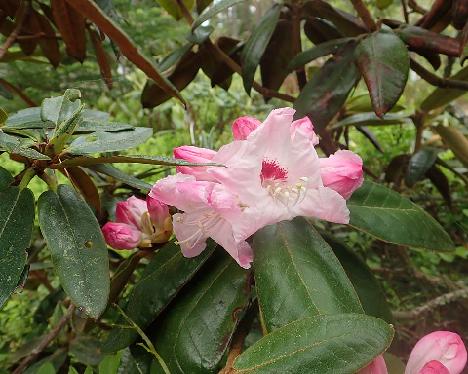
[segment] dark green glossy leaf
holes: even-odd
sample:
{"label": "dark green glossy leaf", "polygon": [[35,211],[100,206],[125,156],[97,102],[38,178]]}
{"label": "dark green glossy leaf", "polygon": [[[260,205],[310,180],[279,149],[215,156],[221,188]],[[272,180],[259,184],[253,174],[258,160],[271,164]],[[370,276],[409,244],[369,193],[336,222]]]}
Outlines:
{"label": "dark green glossy leaf", "polygon": [[431,147],[424,147],[412,155],[409,161],[405,181],[407,185],[411,187],[418,181],[424,178],[425,173],[433,166],[437,158],[439,150],[435,148]]}
{"label": "dark green glossy leaf", "polygon": [[244,88],[249,95],[251,90],[254,79],[255,72],[261,58],[262,57],[274,31],[279,19],[281,8],[280,4],[274,4],[263,16],[247,41],[242,52],[242,72]]}
{"label": "dark green glossy leaf", "polygon": [[91,317],[96,318],[106,309],[109,292],[109,272],[107,248],[98,223],[92,211],[88,205],[75,191],[72,187],[65,185],[59,185],[58,192],[48,191],[44,192],[39,199],[38,205],[39,215],[39,226],[51,252],[53,262],[63,288],[74,304],[75,304]]}
{"label": "dark green glossy leaf", "polygon": [[214,30],[214,26],[201,26],[195,29],[194,29],[192,33],[187,36],[186,39],[190,42],[194,44],[201,44],[207,40]]}
{"label": "dark green glossy leaf", "polygon": [[388,348],[392,340],[394,331],[390,325],[379,319],[361,314],[343,314],[335,315],[309,317],[295,321],[265,336],[239,356],[233,363],[237,373],[261,374],[268,373],[347,374],[353,374],[369,364],[373,358],[380,354]]}
{"label": "dark green glossy leaf", "polygon": [[109,113],[96,110],[86,109],[84,109],[81,113],[81,117],[83,121],[95,122],[102,123],[108,123],[109,119],[110,118]]}
{"label": "dark green glossy leaf", "polygon": [[343,267],[348,277],[351,281],[357,293],[366,314],[382,319],[392,324],[393,319],[391,311],[387,302],[383,291],[379,283],[372,273],[372,272],[363,260],[356,255],[352,250],[341,242],[329,236],[324,236]]}
{"label": "dark green glossy leaf", "polygon": [[[293,33],[293,24],[291,20],[280,19],[278,22],[271,38],[260,61],[260,69],[262,84],[262,86],[273,90],[278,91],[285,79],[289,73],[288,64],[294,56],[294,43],[291,42],[291,36]],[[281,50],[281,54],[277,52]]]}
{"label": "dark green glossy leaf", "polygon": [[29,245],[32,233],[32,227],[34,220],[34,198],[32,192],[28,189],[21,190],[17,187],[9,187],[0,191],[0,249],[1,253],[0,262],[0,308],[17,286],[23,272],[27,259],[27,255],[25,250]]}
{"label": "dark green glossy leaf", "polygon": [[44,155],[33,149],[27,147],[27,145],[22,143],[23,138],[21,138],[11,135],[9,135],[1,131],[0,132],[0,149],[12,154],[17,154],[31,159],[38,160],[51,160],[48,156]]}
{"label": "dark green glossy leaf", "polygon": [[215,15],[232,6],[239,3],[245,0],[221,0],[215,2],[208,8],[194,21],[192,25],[192,29],[194,29],[201,25],[204,22],[210,19]]}
{"label": "dark green glossy leaf", "polygon": [[177,49],[172,52],[164,58],[162,60],[159,64],[159,68],[161,71],[165,71],[170,68],[174,65],[177,64],[180,59],[190,51],[193,46],[193,43],[188,43]]}
{"label": "dark green glossy leaf", "polygon": [[0,191],[6,189],[11,183],[14,179],[8,170],[4,169],[5,168],[0,167]]}
{"label": "dark green glossy leaf", "polygon": [[408,116],[404,114],[388,113],[382,118],[377,117],[374,113],[359,113],[345,118],[339,121],[332,126],[333,129],[349,126],[376,126],[399,125],[408,125],[412,124],[411,120]]}
{"label": "dark green glossy leaf", "polygon": [[119,132],[132,130],[135,128],[129,124],[119,123],[106,123],[91,121],[82,121],[79,125],[74,132],[75,134],[80,133],[86,133],[98,131],[113,132]]}
{"label": "dark green glossy leaf", "polygon": [[368,37],[361,41],[356,49],[356,61],[359,68],[369,90],[373,107],[377,116],[381,117],[393,107],[403,92],[408,78],[409,70],[409,54],[406,46],[401,39],[390,30],[385,29],[371,34]]}
{"label": "dark green glossy leaf", "polygon": [[90,167],[90,169],[103,174],[110,176],[115,179],[131,187],[139,189],[145,191],[149,191],[152,186],[148,183],[137,178],[131,175],[127,174],[120,170],[110,165],[106,164],[102,164],[100,165],[95,165]]}
{"label": "dark green glossy leaf", "polygon": [[119,151],[135,147],[144,142],[152,135],[152,129],[146,128],[136,128],[132,131],[112,132],[113,133],[101,131],[91,133],[91,134],[79,137],[73,141],[67,149],[67,152],[78,155]]}
{"label": "dark green glossy leaf", "polygon": [[83,364],[91,366],[95,366],[99,364],[102,359],[102,354],[100,348],[100,343],[98,339],[94,337],[84,335],[80,335],[71,341],[69,348],[69,353],[73,356],[75,360]]}
{"label": "dark green glossy leaf", "polygon": [[322,238],[318,232],[303,218],[295,218],[294,220],[281,222],[264,228],[255,234],[253,245],[255,253],[254,266],[255,282],[259,304],[266,330],[271,331],[303,317],[322,314],[359,313],[363,311],[356,292],[330,247]]}
{"label": "dark green glossy leaf", "polygon": [[151,165],[174,166],[223,166],[221,165],[212,163],[202,164],[196,164],[170,157],[162,156],[120,156],[98,157],[75,157],[64,161],[58,164],[58,168],[67,168],[73,166],[81,166],[88,167],[93,165],[106,164],[140,164]]}
{"label": "dark green glossy leaf", "polygon": [[250,272],[241,268],[234,260],[224,252],[216,254],[215,258],[208,262],[206,266],[186,291],[181,294],[167,312],[166,316],[154,326],[154,335],[153,342],[157,351],[162,357],[168,366],[172,374],[184,373],[191,374],[218,373],[219,364],[230,341],[236,327],[244,311],[247,307],[251,296],[250,287]]}
{"label": "dark green glossy leaf", "polygon": [[332,54],[337,51],[340,46],[349,42],[353,38],[338,38],[340,39],[335,39],[319,44],[312,48],[296,55],[290,62],[288,68],[290,70],[292,70],[303,67],[306,64],[320,57],[326,56]]}
{"label": "dark green glossy leaf", "polygon": [[302,14],[307,17],[318,17],[332,22],[343,36],[354,36],[369,32],[360,19],[348,13],[335,8],[328,1],[322,0],[310,0],[303,3]]}
{"label": "dark green glossy leaf", "polygon": [[[124,311],[140,328],[144,329],[150,324],[176,295],[179,290],[196,272],[211,254],[213,247],[208,248],[200,255],[192,259],[187,259],[182,255],[179,247],[173,243],[170,243],[157,252],[150,263],[146,267],[141,279],[135,286],[129,296],[127,306]],[[138,336],[135,330],[128,328],[115,328],[110,333],[103,347],[104,351],[114,352],[126,347],[132,343]],[[121,324],[125,324],[125,320],[121,320]]]}
{"label": "dark green glossy leaf", "polygon": [[331,40],[335,40],[344,37],[331,22],[325,19],[313,17],[308,17],[304,25],[304,32],[308,39],[312,41],[316,45],[324,43]]}
{"label": "dark green glossy leaf", "polygon": [[350,211],[350,225],[371,235],[381,240],[395,244],[437,250],[449,250],[453,248],[453,244],[448,234],[436,220],[419,207],[396,192],[383,186],[366,180],[362,187],[355,191],[347,204]]}
{"label": "dark green glossy leaf", "polygon": [[306,85],[293,105],[296,110],[296,117],[300,118],[308,114],[313,119],[315,127],[319,130],[325,128],[331,120],[341,108],[345,102],[349,93],[359,80],[359,74],[354,62],[354,42],[345,46],[318,71]]}

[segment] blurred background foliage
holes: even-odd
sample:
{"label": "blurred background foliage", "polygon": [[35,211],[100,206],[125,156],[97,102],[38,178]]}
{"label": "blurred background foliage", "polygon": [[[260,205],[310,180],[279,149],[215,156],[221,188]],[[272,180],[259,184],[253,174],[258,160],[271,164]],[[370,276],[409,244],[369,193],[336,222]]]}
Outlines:
{"label": "blurred background foliage", "polygon": [[[94,50],[88,42],[87,58],[81,63],[66,55],[57,67],[52,66],[38,50],[31,55],[12,61],[6,58],[0,59],[0,77],[17,87],[34,103],[39,104],[46,97],[60,94],[67,88],[79,88],[91,108],[111,113],[113,121],[153,128],[154,138],[135,150],[133,154],[170,155],[175,146],[190,144],[216,149],[231,139],[230,125],[235,118],[246,114],[263,120],[272,108],[289,105],[280,99],[273,98],[266,102],[260,94],[253,91],[250,97],[244,90],[241,76],[234,74],[229,91],[213,85],[201,69],[193,80],[182,92],[190,107],[190,114],[173,98],[151,109],[142,107],[140,96],[146,82],[146,75],[130,62],[106,39],[102,44],[109,58],[112,75],[112,89],[108,88],[100,73]],[[363,257],[382,282],[393,310],[403,312],[395,326],[402,353],[426,330],[451,329],[468,333],[465,316],[468,308],[468,300],[436,308],[420,316],[404,313],[467,282],[468,266],[468,196],[466,192],[467,170],[457,159],[452,151],[446,147],[438,155],[448,167],[440,168],[449,183],[436,186],[428,179],[422,179],[410,187],[399,181],[393,187],[422,206],[441,222],[457,243],[456,251],[448,254],[414,249],[408,251],[375,240],[369,236],[340,228],[339,236],[346,237],[351,247]],[[50,273],[51,282],[29,279],[23,290],[14,295],[0,313],[0,367],[20,358],[22,349],[27,353],[27,346],[48,329],[63,312],[60,307],[50,313],[46,306],[46,296],[51,299],[49,291],[58,287]],[[175,20],[157,0],[104,0],[116,21],[131,37],[143,52],[159,63],[172,52],[185,44],[191,28],[184,22]],[[416,127],[409,121],[390,126],[373,126],[371,136],[351,126],[347,135],[349,148],[361,156],[369,173],[377,179],[384,180],[394,157],[413,153]],[[243,2],[214,17],[209,24],[215,26],[214,34],[245,40],[272,3],[267,0],[254,0]],[[417,112],[421,103],[434,88],[411,70],[408,83],[392,112],[408,116]],[[468,97],[463,94],[431,118],[432,124],[451,125],[468,134]],[[365,84],[362,80],[349,96],[344,107],[347,114],[370,113],[372,108]],[[365,1],[375,18],[402,18],[400,0]],[[9,114],[25,107],[24,100],[2,88],[0,106]],[[439,75],[450,76],[462,68],[452,57],[440,56],[446,71],[438,71]],[[440,136],[427,128],[422,135],[425,144],[441,146]],[[22,165],[1,154],[0,165],[14,172],[20,172]],[[136,176],[148,170],[148,166],[134,164],[118,166]],[[326,59],[322,56],[307,65],[307,73],[311,78]],[[353,7],[349,1],[332,0],[331,4],[338,9],[353,13]],[[287,77],[282,90],[293,95],[298,93],[297,84]],[[33,192],[38,195],[48,187],[36,178],[31,185]],[[169,171],[163,171],[145,178],[150,184]],[[434,1],[419,0],[417,5],[428,10]],[[304,51],[314,45],[304,34],[302,40]],[[455,37],[458,31],[449,26],[444,34]],[[50,259],[43,257],[43,266],[47,272]],[[42,246],[39,234],[35,245]],[[21,53],[17,47],[13,52]]]}

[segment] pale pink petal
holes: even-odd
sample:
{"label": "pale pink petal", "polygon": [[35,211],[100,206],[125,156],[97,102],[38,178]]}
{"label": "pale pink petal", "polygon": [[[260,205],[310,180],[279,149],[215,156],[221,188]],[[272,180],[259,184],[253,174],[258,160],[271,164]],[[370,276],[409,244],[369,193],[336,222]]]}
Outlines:
{"label": "pale pink petal", "polygon": [[295,137],[296,133],[300,133],[304,136],[309,139],[310,143],[314,146],[319,144],[319,139],[317,135],[314,130],[314,127],[310,119],[307,116],[293,122],[291,126],[291,135],[293,139]]}
{"label": "pale pink petal", "polygon": [[463,370],[467,361],[467,352],[464,343],[458,334],[447,331],[435,331],[425,336],[417,342],[410,355],[406,369],[405,374],[419,374],[420,370],[429,362],[435,360],[440,362],[448,369],[450,374],[460,374]]}
{"label": "pale pink petal", "polygon": [[[210,163],[217,152],[213,150],[209,149],[192,146],[182,146],[174,149],[173,153],[175,158],[184,160],[188,162],[197,163]],[[207,172],[207,167],[201,166],[192,167],[186,166],[177,166],[176,171],[180,173],[193,175],[199,180],[209,180],[210,176]]]}
{"label": "pale pink petal", "polygon": [[150,191],[149,196],[158,200],[168,205],[177,207],[179,209],[185,211],[189,211],[206,206],[209,196],[214,185],[214,183],[205,181],[196,181],[192,175],[188,175],[177,173],[176,175],[167,177],[156,182]]}
{"label": "pale pink petal", "polygon": [[242,212],[240,207],[239,202],[238,196],[229,192],[222,184],[216,183],[214,186],[209,199],[209,203],[213,210],[219,214],[226,218],[228,217],[232,219],[239,219]]}
{"label": "pale pink petal", "polygon": [[346,199],[348,199],[354,191],[362,185],[363,181],[362,159],[359,156],[352,152],[347,150],[340,150],[329,157],[320,159],[320,167],[322,180],[324,185],[333,189],[342,195]]}
{"label": "pale pink petal", "polygon": [[108,222],[102,227],[102,231],[107,244],[112,247],[116,249],[132,249],[138,246],[141,239],[141,232],[132,225],[122,223]]}
{"label": "pale pink petal", "polygon": [[385,361],[382,355],[381,355],[377,357],[368,365],[368,366],[360,370],[357,374],[388,374],[388,373]]}
{"label": "pale pink petal", "polygon": [[451,374],[449,370],[440,362],[436,360],[433,360],[424,365],[424,366],[419,372],[418,374]]}
{"label": "pale pink petal", "polygon": [[254,117],[244,116],[238,118],[234,121],[232,125],[232,129],[233,135],[235,140],[245,140],[251,132],[255,130],[262,123]]}
{"label": "pale pink petal", "polygon": [[218,220],[215,225],[210,228],[210,236],[230,254],[236,261],[240,266],[246,269],[249,269],[253,260],[253,252],[249,244],[245,241],[237,242],[234,239],[232,229],[229,223],[223,220]]}
{"label": "pale pink petal", "polygon": [[294,216],[302,216],[313,217],[332,222],[337,223],[345,224],[349,223],[349,211],[346,205],[346,202],[344,198],[332,189],[325,187],[320,187],[317,189],[309,189],[301,202],[299,202],[294,208]]}
{"label": "pale pink petal", "polygon": [[122,223],[131,224],[137,227],[140,227],[140,223],[141,217],[147,210],[147,206],[145,200],[140,199],[134,196],[132,196],[125,201],[118,202],[116,205],[116,211],[115,213],[116,217],[116,221]]}
{"label": "pale pink petal", "polygon": [[195,224],[192,222],[197,222],[201,218],[199,213],[192,214],[188,213],[182,214],[178,213],[173,216],[173,226],[176,237],[184,256],[189,258],[198,256],[206,247],[206,240],[208,236]]}

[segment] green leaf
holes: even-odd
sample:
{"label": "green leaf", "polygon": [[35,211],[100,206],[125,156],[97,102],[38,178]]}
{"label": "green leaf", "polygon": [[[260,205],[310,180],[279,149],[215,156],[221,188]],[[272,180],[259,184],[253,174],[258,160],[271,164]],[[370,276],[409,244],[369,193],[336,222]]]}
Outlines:
{"label": "green leaf", "polygon": [[159,64],[159,68],[162,72],[167,70],[179,62],[181,58],[185,55],[192,49],[193,45],[193,43],[188,43],[179,48],[175,50],[165,57],[162,60]]}
{"label": "green leaf", "polygon": [[104,164],[99,165],[95,165],[90,167],[90,169],[103,174],[110,176],[115,179],[131,187],[139,189],[144,191],[148,191],[151,189],[152,185],[133,176],[125,173],[122,171],[110,165]]}
{"label": "green leaf", "polygon": [[244,88],[248,94],[250,94],[252,85],[254,80],[255,71],[275,29],[279,19],[281,9],[281,5],[275,4],[262,17],[244,46],[242,53],[242,72]]}
{"label": "green leaf", "polygon": [[98,131],[105,132],[117,132],[133,130],[135,128],[129,124],[119,123],[105,123],[90,121],[82,121],[79,125],[74,132],[74,134],[81,133],[86,133]]}
{"label": "green leaf", "polygon": [[412,124],[411,120],[408,116],[404,114],[388,113],[381,118],[377,117],[374,113],[358,113],[345,118],[339,121],[330,127],[333,129],[349,126],[377,126],[400,125]]}
{"label": "green leaf", "polygon": [[380,319],[360,314],[343,314],[339,315],[309,317],[295,321],[265,336],[239,356],[233,363],[237,373],[259,374],[264,373],[299,373],[318,374],[355,373],[371,362],[373,358],[385,351],[390,345],[394,333],[392,327]]}
{"label": "green leaf", "polygon": [[136,128],[131,131],[115,132],[109,133],[111,132],[98,131],[85,136],[81,136],[74,140],[66,150],[68,153],[79,155],[108,152],[120,151],[135,147],[144,142],[152,135],[152,129],[146,128]]}
{"label": "green leaf", "polygon": [[362,305],[366,314],[382,319],[392,324],[393,319],[391,311],[387,302],[383,291],[379,283],[372,273],[372,272],[363,260],[356,255],[352,250],[341,242],[329,236],[325,236],[326,240],[339,260],[358,295]]}
{"label": "green leaf", "polygon": [[71,134],[77,124],[77,118],[82,110],[81,97],[81,91],[74,89],[67,89],[63,95],[44,99],[41,108],[41,119],[45,122],[49,121],[55,124],[55,130],[52,138],[56,138],[63,134]]}
{"label": "green leaf", "polygon": [[376,0],[376,5],[378,9],[382,10],[388,8],[391,4],[392,6],[393,1],[394,0]]}
{"label": "green leaf", "polygon": [[36,374],[55,374],[56,372],[54,365],[50,362],[44,362],[46,363],[42,364],[36,372]]}
{"label": "green leaf", "polygon": [[431,147],[423,147],[418,151],[411,156],[408,166],[405,180],[406,184],[410,187],[414,185],[418,181],[424,178],[425,173],[433,166],[437,158],[439,150],[435,148]]}
{"label": "green leaf", "polygon": [[1,106],[0,109],[0,125],[3,125],[6,121],[8,118],[8,114]]}
{"label": "green leaf", "polygon": [[408,78],[409,70],[409,54],[406,46],[402,40],[390,30],[385,29],[371,34],[368,37],[361,41],[356,49],[356,62],[369,90],[373,107],[377,116],[381,117],[394,106],[403,92]]}
{"label": "green leaf", "polygon": [[109,290],[109,272],[107,248],[98,223],[92,211],[88,205],[69,185],[59,185],[58,192],[46,191],[40,196],[38,204],[40,228],[51,252],[53,262],[59,277],[61,285],[74,304],[75,304],[91,317],[96,318],[106,309]]}
{"label": "green leaf", "polygon": [[43,122],[40,115],[41,109],[40,107],[33,107],[31,108],[27,108],[19,111],[9,116],[9,117],[5,123],[5,127],[12,128],[40,128],[44,127],[45,122]]}
{"label": "green leaf", "polygon": [[79,335],[74,339],[72,340],[69,346],[69,354],[73,356],[76,361],[85,365],[94,366],[98,365],[102,359],[102,355],[100,347],[100,343],[98,339],[94,337],[90,336],[83,335]]}
{"label": "green leaf", "polygon": [[117,156],[101,157],[94,158],[88,157],[77,157],[65,160],[56,166],[59,168],[65,168],[75,166],[79,166],[88,167],[94,165],[112,163],[133,163],[168,166],[223,166],[215,163],[202,163],[204,164],[191,163],[178,159],[162,156],[142,156],[130,155],[126,156],[122,155]]}
{"label": "green leaf", "polygon": [[108,123],[110,118],[109,113],[96,110],[86,109],[84,109],[81,113],[81,117],[83,121],[95,122],[102,123]]}
{"label": "green leaf", "polygon": [[12,154],[17,154],[30,159],[39,160],[51,160],[48,156],[44,155],[33,149],[26,147],[28,146],[23,146],[22,139],[24,139],[15,136],[6,134],[0,130],[0,149]]}
{"label": "green leaf", "polygon": [[[213,247],[208,248],[200,255],[192,259],[184,258],[178,246],[174,243],[170,243],[157,252],[151,261],[146,267],[141,279],[135,286],[129,296],[127,306],[124,310],[128,317],[136,323],[142,329],[146,328],[159,314],[176,295],[179,290],[196,272],[211,254]],[[104,351],[113,352],[126,347],[135,341],[138,335],[132,328],[121,328],[117,327],[111,331],[103,347]],[[119,323],[126,324],[122,318]]]}
{"label": "green leaf", "polygon": [[290,62],[288,67],[289,71],[301,68],[306,64],[320,57],[326,56],[335,53],[338,49],[338,48],[352,40],[354,38],[340,38],[338,39],[334,39],[317,45],[312,48],[300,53],[293,58]]}
{"label": "green leaf", "polygon": [[253,244],[255,254],[254,265],[255,282],[259,304],[266,330],[271,331],[283,326],[292,321],[308,316],[323,314],[354,313],[362,313],[363,311],[356,292],[330,247],[310,224],[303,218],[295,218],[294,220],[281,222],[264,228],[255,234]]}
{"label": "green leaf", "polygon": [[215,15],[232,6],[239,3],[243,2],[245,0],[221,0],[215,2],[208,8],[194,21],[192,25],[192,29],[194,29],[201,25],[204,22],[210,19]]}
{"label": "green leaf", "polygon": [[108,355],[104,356],[103,360],[99,363],[98,369],[98,373],[101,374],[116,374],[120,364],[121,353],[118,353],[114,355]]}
{"label": "green leaf", "polygon": [[296,117],[300,118],[307,115],[314,119],[314,124],[317,130],[325,128],[331,120],[341,108],[345,102],[349,93],[359,80],[359,75],[356,67],[354,63],[354,43],[350,43],[341,48],[333,58],[329,59],[325,65],[317,72],[313,76],[305,86],[293,105],[296,110]]}
{"label": "green leaf", "polygon": [[249,303],[251,294],[250,285],[250,272],[243,269],[229,256],[224,253],[217,253],[215,257],[206,264],[205,271],[201,271],[199,277],[195,278],[189,288],[179,296],[171,306],[165,317],[155,325],[153,342],[157,352],[161,355],[168,366],[172,374],[183,373],[197,374],[210,373],[217,373],[219,369],[219,364],[229,343],[237,325]]}
{"label": "green leaf", "polygon": [[5,302],[17,286],[27,261],[27,255],[25,250],[30,244],[34,219],[34,198],[32,192],[28,189],[21,190],[17,187],[3,187],[0,191],[0,250],[2,254],[0,260],[0,308]]}
{"label": "green leaf", "polygon": [[5,168],[0,167],[0,191],[4,190],[5,189],[12,183],[14,179],[8,170],[4,169]]}
{"label": "green leaf", "polygon": [[350,225],[383,241],[401,245],[437,250],[449,250],[453,248],[453,244],[448,234],[436,220],[419,207],[396,192],[383,186],[366,180],[362,187],[355,191],[347,204],[350,211]]}

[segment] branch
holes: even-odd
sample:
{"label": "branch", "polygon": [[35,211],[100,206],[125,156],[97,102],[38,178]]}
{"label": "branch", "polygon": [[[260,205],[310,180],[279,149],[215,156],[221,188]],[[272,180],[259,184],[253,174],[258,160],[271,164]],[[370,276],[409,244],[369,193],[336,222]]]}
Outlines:
{"label": "branch", "polygon": [[453,80],[440,77],[434,74],[425,68],[412,58],[411,58],[410,62],[410,66],[412,70],[416,72],[422,79],[431,84],[437,87],[444,88],[449,88],[463,90],[468,90],[468,81],[457,80]]}
{"label": "branch", "polygon": [[60,332],[62,328],[66,325],[72,316],[75,309],[75,305],[70,304],[66,313],[60,320],[56,326],[45,336],[37,346],[37,347],[32,350],[30,354],[23,359],[18,366],[13,372],[12,374],[19,374],[23,373],[25,368],[55,339]]}
{"label": "branch", "polygon": [[[242,69],[230,56],[226,54],[214,43],[208,38],[205,43],[209,49],[233,71],[238,74],[242,76]],[[273,90],[267,88],[254,81],[252,86],[254,90],[266,97],[273,97],[281,99],[285,101],[291,102],[295,102],[295,97],[287,94],[283,94]],[[186,20],[189,25],[193,25],[193,18],[182,0],[176,0],[177,3],[185,20]]]}
{"label": "branch", "polygon": [[422,315],[427,313],[438,307],[443,306],[452,302],[462,299],[468,298],[468,287],[464,287],[455,291],[453,291],[437,297],[422,305],[410,311],[397,311],[392,314],[398,319],[416,319]]}
{"label": "branch", "polygon": [[408,3],[409,7],[415,12],[420,14],[423,15],[428,12],[427,11],[427,10],[420,6],[419,5],[415,0],[409,0]]}
{"label": "branch", "polygon": [[362,20],[368,29],[374,32],[377,28],[376,24],[371,15],[369,11],[365,5],[362,0],[350,0],[353,5],[359,16]]}
{"label": "branch", "polygon": [[1,78],[0,79],[0,85],[4,86],[8,91],[14,94],[17,94],[25,103],[31,107],[34,107],[38,105],[28,96],[24,93],[23,93],[21,89]]}
{"label": "branch", "polygon": [[409,14],[407,6],[406,0],[401,0],[402,7],[403,9],[403,13],[405,21],[405,22],[409,24]]}
{"label": "branch", "polygon": [[17,38],[22,27],[24,21],[29,10],[29,6],[22,0],[19,6],[15,15],[16,23],[15,27],[11,33],[7,38],[4,44],[0,48],[0,59],[2,59],[9,48],[13,44]]}

